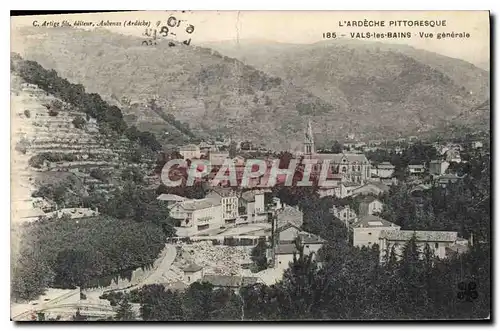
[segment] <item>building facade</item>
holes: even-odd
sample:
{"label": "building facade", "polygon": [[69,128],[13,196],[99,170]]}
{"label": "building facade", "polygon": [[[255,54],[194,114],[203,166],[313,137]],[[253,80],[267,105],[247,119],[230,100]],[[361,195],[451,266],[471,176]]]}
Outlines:
{"label": "building facade", "polygon": [[200,199],[198,200],[187,200],[177,203],[170,208],[170,217],[180,221],[180,227],[185,228],[190,228],[194,231],[198,231],[220,227],[224,224],[222,209],[222,205],[221,204],[209,199]]}
{"label": "building facade", "polygon": [[230,188],[226,188],[214,187],[211,192],[208,193],[207,198],[216,202],[220,204],[222,209],[222,217],[225,223],[231,223],[235,221],[239,214],[238,209],[239,205],[238,201],[239,199],[234,191]]}
{"label": "building facade", "polygon": [[391,178],[393,175],[395,170],[395,166],[388,162],[383,162],[376,166],[376,170],[375,172],[377,177],[382,178]]}
{"label": "building facade", "polygon": [[343,180],[358,184],[364,184],[371,176],[371,165],[370,163],[364,154],[345,153],[329,154],[316,153],[315,149],[314,136],[310,120],[305,134],[303,146],[304,146],[303,154],[304,158],[309,159],[317,160],[318,164],[313,169],[319,172],[320,168],[324,161],[329,161],[329,172],[333,174],[340,174]]}
{"label": "building facade", "polygon": [[393,248],[396,258],[400,259],[405,245],[414,235],[416,239],[416,243],[420,253],[423,254],[425,247],[428,246],[437,258],[444,259],[447,255],[446,248],[451,247],[457,242],[458,237],[457,232],[437,231],[432,231],[390,230],[385,230],[380,233],[379,247],[380,246],[381,261],[385,261],[388,257]]}
{"label": "building facade", "polygon": [[341,220],[346,226],[347,227],[353,224],[357,221],[357,215],[355,211],[348,205],[340,206],[333,205],[330,211],[334,216],[335,217]]}
{"label": "building facade", "polygon": [[449,162],[440,160],[432,160],[429,164],[429,171],[430,175],[435,175],[439,176],[444,174],[448,168],[450,164]]}
{"label": "building facade", "polygon": [[185,159],[199,159],[201,156],[201,152],[199,146],[192,144],[188,144],[190,145],[186,145],[179,148],[179,152],[183,157]]}
{"label": "building facade", "polygon": [[357,223],[353,225],[353,246],[360,247],[365,246],[370,247],[377,243],[380,247],[380,236],[382,231],[387,230],[399,230],[400,226],[383,219],[379,217],[371,215],[367,215],[360,219]]}
{"label": "building facade", "polygon": [[359,207],[359,211],[360,217],[371,215],[382,212],[383,207],[383,203],[378,199],[376,197],[370,196],[366,196],[360,203]]}

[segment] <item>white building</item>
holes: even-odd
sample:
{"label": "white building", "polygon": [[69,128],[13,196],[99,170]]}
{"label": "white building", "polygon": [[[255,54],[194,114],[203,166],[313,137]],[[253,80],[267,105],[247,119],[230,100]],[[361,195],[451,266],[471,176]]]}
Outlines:
{"label": "white building", "polygon": [[164,193],[157,197],[157,200],[164,201],[166,202],[168,206],[170,206],[178,202],[184,201],[188,199],[187,198],[173,194],[166,194]]}
{"label": "white building", "polygon": [[445,152],[445,157],[446,161],[450,162],[460,163],[461,161],[460,151],[455,149],[451,149]]}
{"label": "white building", "polygon": [[215,187],[207,194],[206,198],[214,201],[221,204],[222,208],[222,217],[225,223],[234,223],[239,214],[238,211],[239,204],[238,201],[239,200],[236,194],[232,189],[228,188]]}
{"label": "white building", "polygon": [[209,160],[212,167],[216,166],[220,166],[224,165],[225,162],[228,158],[229,160],[229,152],[211,152],[213,151],[209,152]]}
{"label": "white building", "polygon": [[222,205],[214,200],[208,199],[200,199],[198,200],[187,200],[177,203],[170,207],[170,215],[173,219],[180,220],[180,228],[190,228],[189,234],[198,231],[214,228],[220,228],[224,223],[222,215]]}
{"label": "white building", "polygon": [[381,218],[373,215],[367,215],[360,219],[357,223],[353,225],[353,246],[359,247],[366,246],[370,247],[375,244],[379,244],[380,245],[379,241],[380,237],[382,231],[387,230],[399,230],[400,226],[397,225]]}
{"label": "white building", "polygon": [[201,152],[199,146],[192,144],[188,144],[190,145],[186,145],[179,148],[179,152],[183,157],[185,159],[199,159],[201,156]]}
{"label": "white building", "polygon": [[202,279],[203,275],[203,267],[193,263],[190,264],[182,268],[184,278],[183,281],[189,284],[197,281]]}
{"label": "white building", "polygon": [[437,175],[439,176],[444,174],[448,168],[450,164],[449,162],[440,160],[432,160],[429,164],[429,171],[430,175]]}
{"label": "white building", "polygon": [[408,165],[408,171],[410,175],[420,175],[425,173],[425,165]]}
{"label": "white building", "polygon": [[339,206],[333,205],[330,211],[335,217],[339,219],[348,227],[357,221],[357,217],[356,212],[352,209],[351,209],[349,205]]}
{"label": "white building", "polygon": [[456,243],[458,239],[457,232],[433,231],[391,230],[385,230],[380,233],[379,247],[380,246],[381,261],[384,261],[393,248],[397,258],[400,258],[404,247],[409,240],[415,235],[417,246],[421,254],[422,254],[426,245],[433,251],[434,255],[442,259],[446,257],[446,248],[451,247]]}
{"label": "white building", "polygon": [[260,191],[252,191],[243,192],[239,201],[239,205],[241,210],[243,210],[243,215],[246,215],[248,222],[265,222],[267,219],[267,212],[265,207],[264,198],[264,192]]}
{"label": "white building", "polygon": [[[395,170],[395,166],[388,162],[383,162],[376,166],[375,171],[376,177],[383,178],[391,178],[393,175]],[[373,175],[373,170],[372,173]]]}
{"label": "white building", "polygon": [[[318,236],[307,232],[301,231],[292,225],[290,225],[282,229],[278,228],[279,234],[279,239],[278,244],[275,250],[275,269],[282,270],[288,269],[289,263],[293,261],[294,254],[298,256],[298,252],[295,243],[296,238],[299,238],[301,244],[304,248],[304,254],[317,253],[323,245],[325,241]],[[268,249],[267,253],[269,258],[271,259],[272,249]]]}
{"label": "white building", "polygon": [[483,143],[480,141],[472,141],[471,143],[471,147],[474,149],[478,149],[483,147]]}
{"label": "white building", "polygon": [[[318,188],[318,194],[320,198],[328,196],[331,196],[340,198],[344,198],[349,196],[352,194],[353,190],[361,186],[360,184],[334,179],[334,185],[327,186]],[[333,182],[333,180],[328,179],[328,180]]]}

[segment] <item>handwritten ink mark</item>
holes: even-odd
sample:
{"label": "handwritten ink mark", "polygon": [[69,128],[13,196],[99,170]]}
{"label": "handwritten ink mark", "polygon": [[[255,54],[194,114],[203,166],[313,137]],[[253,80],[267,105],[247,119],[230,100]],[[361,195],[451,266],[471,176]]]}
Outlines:
{"label": "handwritten ink mark", "polygon": [[464,300],[468,302],[472,302],[474,300],[478,298],[477,286],[475,282],[470,282],[466,283],[461,281],[458,285],[459,292],[457,294],[457,298],[462,301]]}

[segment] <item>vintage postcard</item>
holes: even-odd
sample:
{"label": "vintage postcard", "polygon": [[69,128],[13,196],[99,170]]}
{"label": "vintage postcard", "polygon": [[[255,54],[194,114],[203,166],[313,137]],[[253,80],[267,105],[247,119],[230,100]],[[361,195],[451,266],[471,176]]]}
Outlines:
{"label": "vintage postcard", "polygon": [[16,321],[124,321],[465,320],[491,320],[490,17],[489,11],[134,11],[120,12],[11,16],[11,320]]}

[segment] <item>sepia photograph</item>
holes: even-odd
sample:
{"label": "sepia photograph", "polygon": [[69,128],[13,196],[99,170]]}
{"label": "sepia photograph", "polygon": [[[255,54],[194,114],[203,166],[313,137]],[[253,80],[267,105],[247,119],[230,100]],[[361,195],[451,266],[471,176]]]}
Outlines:
{"label": "sepia photograph", "polygon": [[10,80],[11,215],[10,222],[10,319],[15,322],[68,321],[76,322],[153,321],[172,322],[409,321],[491,321],[492,307],[490,52],[490,11],[180,11],[131,11],[11,15]]}

